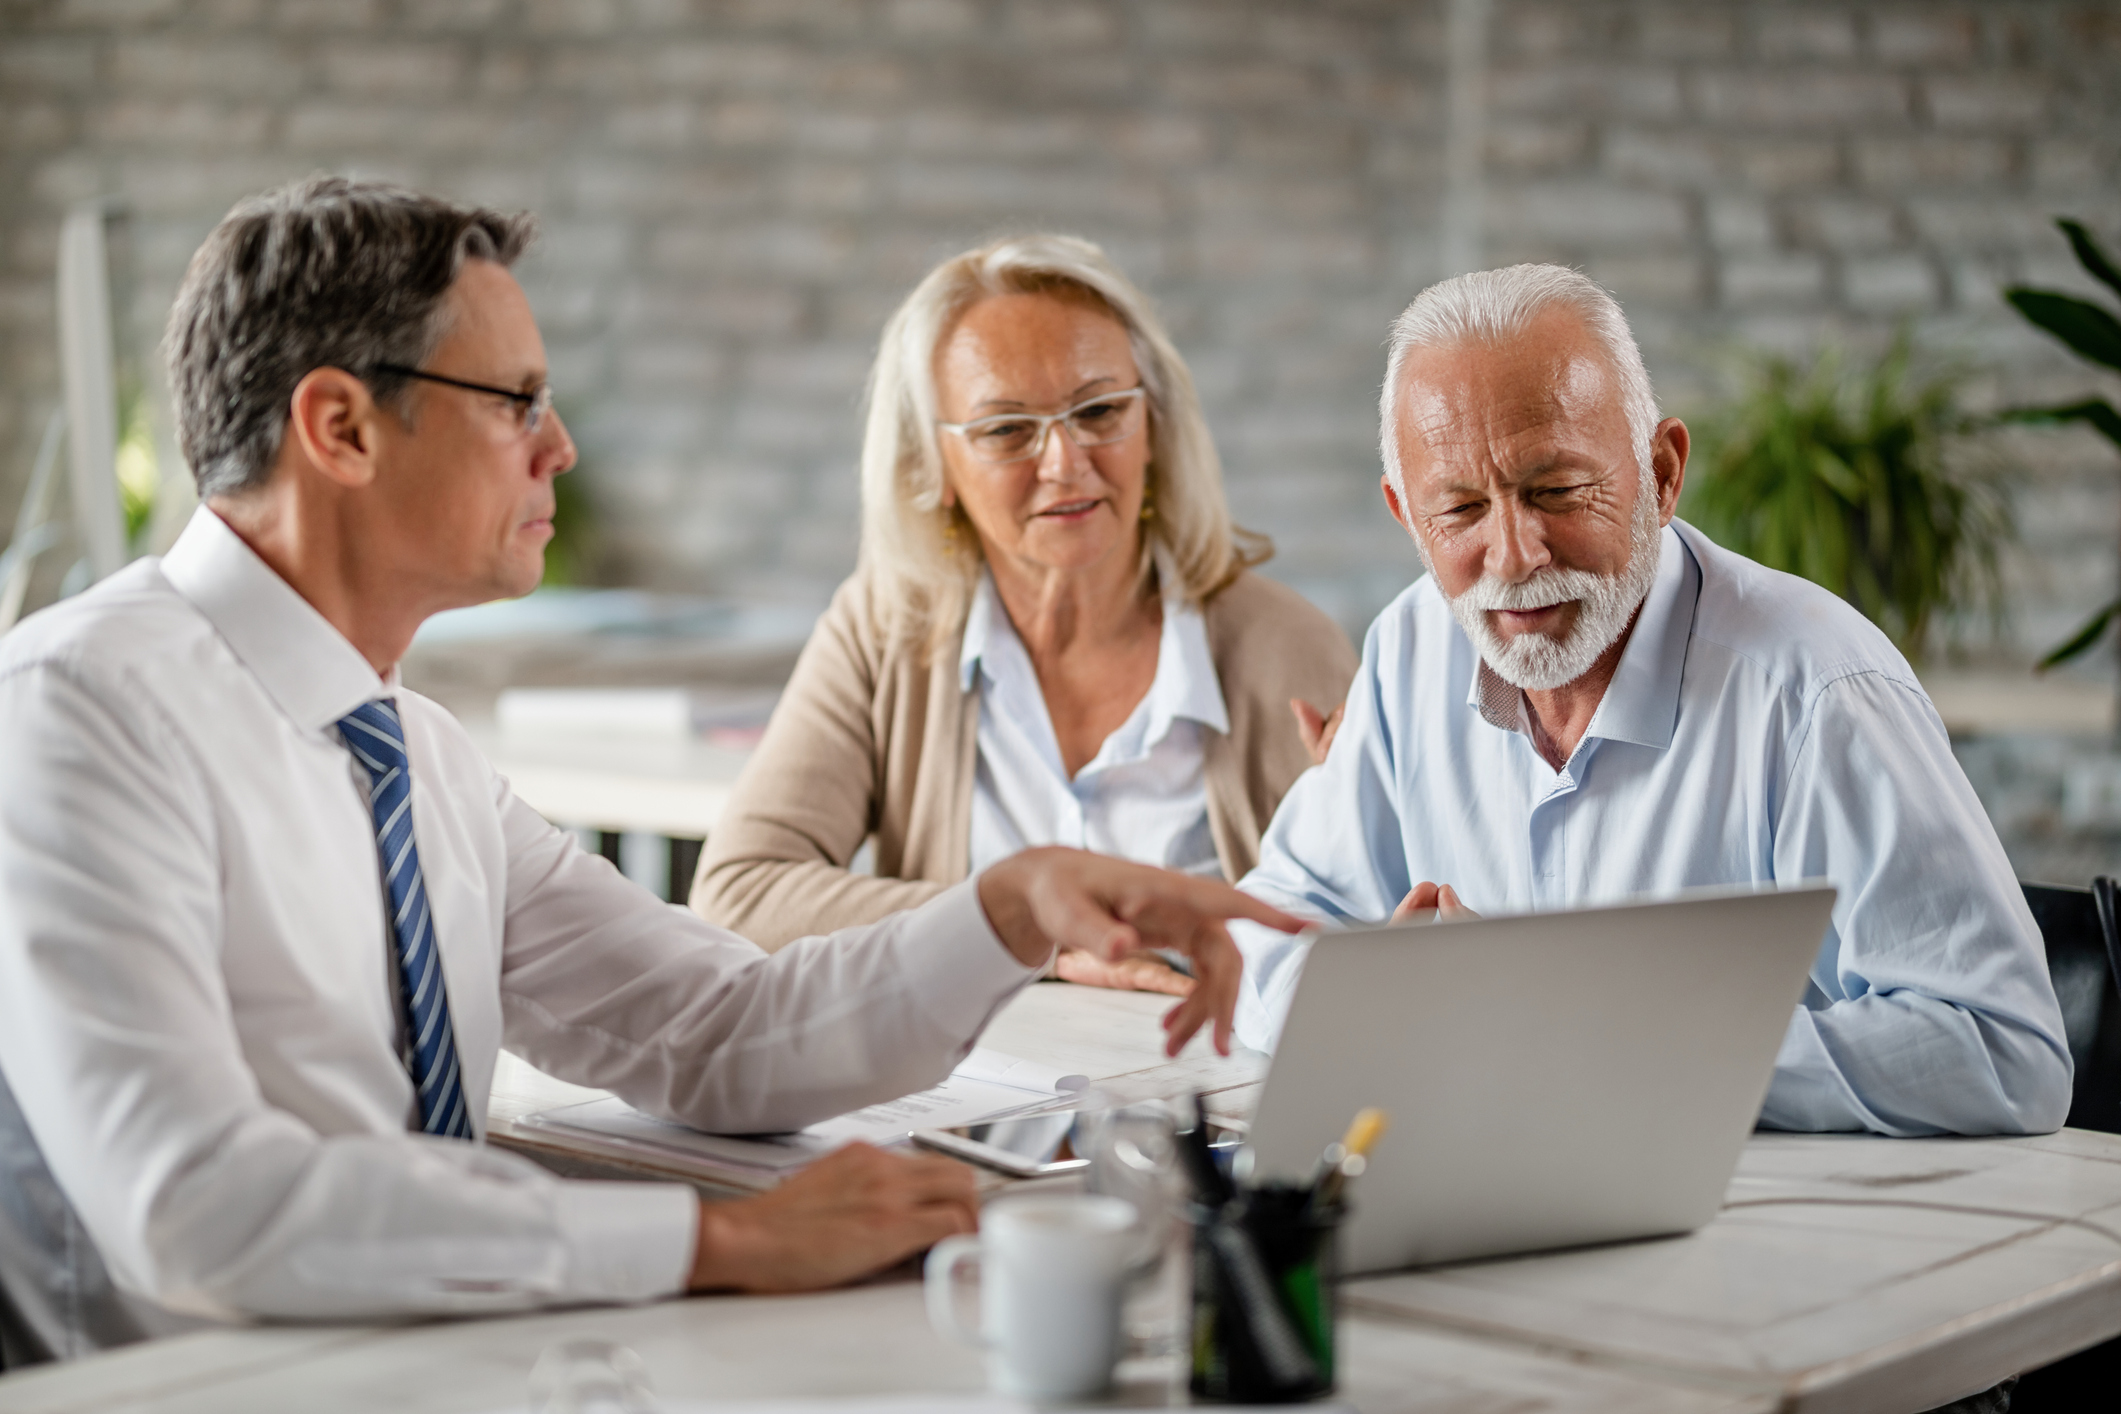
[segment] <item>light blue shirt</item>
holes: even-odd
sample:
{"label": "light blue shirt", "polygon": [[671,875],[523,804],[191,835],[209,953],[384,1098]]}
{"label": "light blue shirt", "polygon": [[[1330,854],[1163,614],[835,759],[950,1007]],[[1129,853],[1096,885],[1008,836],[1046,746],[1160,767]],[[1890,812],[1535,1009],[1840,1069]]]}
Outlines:
{"label": "light blue shirt", "polygon": [[[2045,1132],[2060,1126],[2070,1104],[2072,1067],[2040,937],[1997,837],[1954,757],[1941,721],[1910,668],[1882,633],[1828,591],[1725,551],[1677,520],[1661,536],[1660,566],[1613,680],[1564,770],[1552,770],[1523,731],[1522,695],[1487,671],[1431,578],[1413,584],[1372,623],[1343,724],[1326,764],[1300,778],[1273,819],[1245,891],[1323,922],[1382,922],[1415,882],[1451,883],[1469,908],[1492,914],[1561,909],[1710,885],[1828,878],[1840,890],[1830,926],[1781,1049],[1760,1122],[1774,1128],[1915,1134]],[[1238,1035],[1248,1046],[1272,1047],[1308,945],[1245,924],[1235,930],[1248,958]],[[1648,995],[1644,1006],[1685,1006],[1685,997]]]}
{"label": "light blue shirt", "polygon": [[[987,573],[983,572],[967,617],[959,668],[962,691],[980,690],[976,761],[969,836],[971,873],[1034,845],[1061,844],[1193,874],[1222,877],[1207,810],[1204,731],[1228,734],[1229,722],[1201,613],[1173,592],[1164,595],[1157,668],[1150,687],[1125,721],[1106,738],[1096,756],[1071,777],[1066,771],[1036,670]],[[1160,563],[1162,584],[1175,584],[1175,575]]]}

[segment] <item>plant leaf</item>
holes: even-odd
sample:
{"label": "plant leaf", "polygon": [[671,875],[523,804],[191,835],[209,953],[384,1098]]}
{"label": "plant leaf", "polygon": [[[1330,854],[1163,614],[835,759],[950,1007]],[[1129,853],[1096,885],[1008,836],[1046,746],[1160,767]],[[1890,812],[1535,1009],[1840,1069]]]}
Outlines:
{"label": "plant leaf", "polygon": [[1700,471],[1687,485],[1688,518],[1721,543],[1768,566],[1806,577],[1844,598],[1914,655],[1926,645],[1927,630],[1943,617],[1979,598],[1994,603],[1996,543],[2011,534],[2007,510],[1990,498],[1974,457],[1959,460],[1959,437],[1995,425],[1992,413],[1974,421],[1954,401],[1959,374],[1916,374],[1908,342],[1898,339],[1877,361],[1856,363],[1826,350],[1807,368],[1774,357],[1757,361],[1749,388],[1699,426]]}
{"label": "plant leaf", "polygon": [[2090,424],[2121,447],[2121,413],[2103,399],[2095,398],[2076,403],[2038,407],[2009,408],[1997,414],[1998,422],[2051,425],[2079,421]]}
{"label": "plant leaf", "polygon": [[2121,600],[2116,600],[2103,607],[2069,639],[2043,656],[2035,666],[2035,672],[2043,673],[2086,652],[2097,643],[2117,614],[2121,612]]}
{"label": "plant leaf", "polygon": [[2005,297],[2032,322],[2063,341],[2081,356],[2121,370],[2121,322],[2102,307],[2069,295],[2014,285],[2006,289]]}
{"label": "plant leaf", "polygon": [[2121,273],[2082,223],[2068,218],[2058,218],[2056,224],[2067,236],[2077,257],[2086,270],[2121,295]]}

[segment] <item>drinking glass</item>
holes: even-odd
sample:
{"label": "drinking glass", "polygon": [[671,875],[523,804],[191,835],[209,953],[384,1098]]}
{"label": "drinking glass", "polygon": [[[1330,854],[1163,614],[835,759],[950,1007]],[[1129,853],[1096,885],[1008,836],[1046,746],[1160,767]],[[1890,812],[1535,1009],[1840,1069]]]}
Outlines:
{"label": "drinking glass", "polygon": [[1185,1209],[1188,1193],[1175,1146],[1180,1114],[1168,1101],[1151,1101],[1082,1112],[1073,1142],[1076,1153],[1090,1161],[1085,1185],[1089,1192],[1117,1197],[1133,1205],[1138,1216],[1128,1263],[1128,1284],[1122,1324],[1131,1349],[1147,1356],[1168,1357],[1179,1353],[1186,1324],[1189,1279]]}
{"label": "drinking glass", "polygon": [[642,1357],[629,1348],[606,1340],[581,1338],[556,1342],[543,1349],[529,1379],[529,1408],[532,1414],[661,1414]]}

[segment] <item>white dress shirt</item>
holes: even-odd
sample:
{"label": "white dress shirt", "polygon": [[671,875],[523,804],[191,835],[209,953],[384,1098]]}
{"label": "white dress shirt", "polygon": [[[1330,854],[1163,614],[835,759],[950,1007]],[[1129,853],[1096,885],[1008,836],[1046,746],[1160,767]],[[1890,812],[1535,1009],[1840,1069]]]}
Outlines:
{"label": "white dress shirt", "polygon": [[407,1133],[414,1093],[399,1047],[396,979],[366,784],[334,726],[355,705],[388,694],[399,703],[413,775],[412,810],[469,1108],[480,1131],[499,1047],[573,1082],[611,1089],[646,1111],[717,1131],[779,1131],[933,1084],[964,1054],[997,1006],[1030,977],[991,933],[970,882],[911,912],[772,954],[642,891],[519,801],[442,708],[377,676],[360,654],[211,512],[201,508],[174,548],[23,624],[0,647],[0,1069],[31,1137],[119,1287],[182,1313],[342,1318],[649,1298],[681,1289],[692,1259],[697,1203],[685,1186],[570,1182],[479,1144]]}
{"label": "white dress shirt", "polygon": [[[987,572],[983,571],[966,623],[960,662],[961,691],[980,689],[970,833],[970,869],[976,871],[1031,846],[1060,844],[1187,873],[1222,877],[1209,821],[1204,768],[1204,729],[1228,734],[1228,716],[1199,610],[1169,591],[1164,596],[1157,669],[1149,689],[1125,722],[1107,737],[1096,756],[1071,778],[1066,771],[1035,667]],[[1170,586],[1175,577],[1160,561],[1161,581]]]}
{"label": "white dress shirt", "polygon": [[[1840,892],[1803,1001],[1793,1012],[1761,1118],[1770,1127],[1897,1134],[2046,1132],[2061,1125],[2071,1098],[2071,1060],[2039,933],[1992,826],[1952,754],[1944,726],[1906,662],[1880,631],[1826,590],[1732,554],[1676,520],[1660,537],[1660,565],[1614,676],[1573,754],[1557,772],[1527,739],[1522,693],[1489,673],[1430,577],[1410,587],[1371,625],[1343,724],[1324,766],[1301,777],[1279,808],[1243,889],[1289,910],[1327,921],[1383,921],[1415,882],[1451,883],[1469,908],[1489,914],[1564,909],[1699,886],[1828,879]],[[1272,1046],[1309,944],[1242,923],[1232,929],[1248,956],[1237,1033],[1249,1046]],[[1644,1007],[1687,1005],[1677,993],[1643,997]]]}

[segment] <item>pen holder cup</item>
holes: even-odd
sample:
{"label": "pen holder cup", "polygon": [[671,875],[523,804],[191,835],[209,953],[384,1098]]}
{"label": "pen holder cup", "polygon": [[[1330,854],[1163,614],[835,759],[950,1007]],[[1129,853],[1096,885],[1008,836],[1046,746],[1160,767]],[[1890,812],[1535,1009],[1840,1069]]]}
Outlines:
{"label": "pen holder cup", "polygon": [[1194,1203],[1188,1213],[1193,1239],[1193,1287],[1190,1391],[1197,1397],[1237,1403],[1296,1403],[1334,1389],[1339,1230],[1346,1206],[1312,1207],[1308,1187],[1265,1185],[1244,1191],[1220,1209]]}

